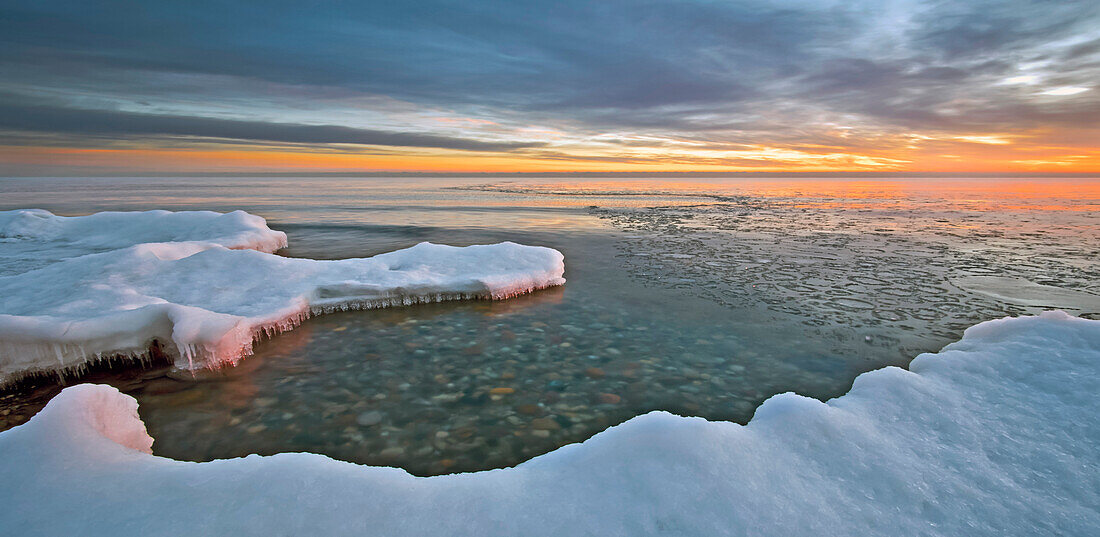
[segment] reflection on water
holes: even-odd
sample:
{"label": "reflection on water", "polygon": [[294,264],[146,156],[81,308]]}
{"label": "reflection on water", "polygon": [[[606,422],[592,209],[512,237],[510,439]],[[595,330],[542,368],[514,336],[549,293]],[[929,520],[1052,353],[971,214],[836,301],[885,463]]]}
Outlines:
{"label": "reflection on water", "polygon": [[[567,286],[504,302],[453,303],[340,314],[313,319],[294,331],[257,345],[257,354],[237,368],[186,378],[162,369],[97,373],[92,380],[110,382],[138,398],[158,454],[191,460],[285,451],[313,451],[361,463],[398,465],[421,475],[512,465],[652,409],[745,422],[761,399],[786,390],[824,398],[845,392],[856,374],[888,364],[903,365],[917,352],[935,350],[977,321],[1060,305],[1086,315],[1100,284],[1096,260],[1100,255],[1100,182],[1093,180],[947,180],[755,179],[680,181],[517,181],[479,186],[484,180],[159,178],[155,179],[0,180],[3,208],[35,206],[66,214],[123,209],[243,209],[259,214],[291,237],[284,255],[323,258],[364,256],[427,241],[462,244],[508,240],[556,247],[566,254]],[[0,393],[0,420],[10,426],[22,420],[58,389],[42,386],[33,393]],[[1039,304],[1035,289],[1046,290],[1052,304]]]}
{"label": "reflection on water", "polygon": [[[883,201],[897,204],[930,203],[940,207],[983,207],[990,210],[1015,207],[1045,210],[1065,210],[1090,211],[1100,208],[1100,179],[1084,177],[1062,178],[883,178],[865,179],[840,177],[826,178],[745,178],[681,179],[673,180],[655,179],[541,181],[527,180],[453,186],[450,188],[523,194],[527,193],[548,194],[567,199],[579,197],[617,198],[616,206],[653,206],[652,199],[666,198],[665,206],[691,204],[691,198],[708,200],[729,201],[747,197],[757,199],[788,199],[809,204],[843,204],[851,207],[868,206]],[[646,203],[620,202],[631,198],[647,198]]]}

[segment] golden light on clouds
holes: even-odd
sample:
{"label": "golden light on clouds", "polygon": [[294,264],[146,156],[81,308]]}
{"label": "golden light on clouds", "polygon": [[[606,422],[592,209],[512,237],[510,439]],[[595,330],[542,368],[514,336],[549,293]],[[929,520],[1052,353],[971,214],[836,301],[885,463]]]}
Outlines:
{"label": "golden light on clouds", "polygon": [[1100,172],[1100,150],[1066,146],[1018,145],[1014,136],[1001,134],[973,134],[936,137],[909,133],[873,147],[857,151],[823,145],[802,145],[796,148],[759,145],[726,149],[701,141],[680,140],[674,141],[637,139],[631,146],[566,144],[509,152],[477,152],[435,149],[355,148],[300,148],[249,146],[232,148],[204,147],[95,148],[0,146],[0,161],[9,165],[48,165],[60,172],[67,168],[83,168],[111,173],[142,171],[161,173],[186,172],[423,172],[490,173],[525,172],[819,172],[842,171],[924,172],[1035,172],[1048,171],[1091,173]]}
{"label": "golden light on clouds", "polygon": [[[863,132],[857,127],[828,127],[818,143],[729,143],[683,137],[620,132],[579,135],[556,129],[524,128],[526,133],[539,132],[547,136],[524,138],[535,141],[528,147],[496,151],[327,144],[226,144],[215,141],[145,141],[132,147],[122,144],[99,148],[0,145],[0,163],[16,169],[21,165],[42,167],[49,173],[65,174],[69,170],[87,170],[100,174],[130,173],[415,172],[433,173],[628,172],[909,172],[1100,172],[1100,149],[1074,142],[1076,134],[1042,130],[1009,133]],[[472,120],[460,122],[480,126],[489,123]]]}
{"label": "golden light on clouds", "polygon": [[1099,172],[1100,128],[1100,12],[1072,2],[901,2],[884,9],[880,2],[675,1],[626,8],[601,2],[506,4],[464,2],[426,11],[413,3],[310,5],[306,17],[248,3],[210,18],[207,5],[86,10],[81,2],[21,2],[27,16],[0,18],[0,175],[266,172],[870,172]]}
{"label": "golden light on clouds", "polygon": [[1090,90],[1089,88],[1081,87],[1068,86],[1066,87],[1062,87],[1054,88],[1040,92],[1042,95],[1067,96],[1076,95]]}

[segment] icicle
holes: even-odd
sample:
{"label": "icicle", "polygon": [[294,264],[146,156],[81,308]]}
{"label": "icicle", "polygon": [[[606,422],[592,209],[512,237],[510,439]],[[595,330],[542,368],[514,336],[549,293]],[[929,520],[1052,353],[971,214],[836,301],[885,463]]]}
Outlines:
{"label": "icicle", "polygon": [[[294,329],[314,316],[332,313],[434,303],[459,300],[501,300],[529,293],[542,288],[560,284],[560,278],[533,277],[525,281],[513,282],[509,285],[494,287],[487,285],[477,290],[425,290],[414,292],[400,288],[388,296],[369,298],[351,296],[318,304],[303,303],[301,309],[267,321],[250,326],[245,324],[239,330],[231,331],[217,341],[179,341],[158,351],[181,366],[185,361],[187,369],[193,371],[199,367],[212,368],[234,365],[254,353],[255,343]],[[43,366],[0,377],[0,383],[9,382],[20,377],[47,374],[50,369],[68,371],[83,371],[90,365],[106,361],[108,367],[114,368],[116,359],[120,364],[124,360],[146,365],[152,362],[152,356],[146,349],[95,348],[104,342],[58,343],[43,342],[23,344],[0,341],[0,359],[5,354],[12,353],[56,362],[56,367]],[[170,317],[165,321],[174,322]]]}

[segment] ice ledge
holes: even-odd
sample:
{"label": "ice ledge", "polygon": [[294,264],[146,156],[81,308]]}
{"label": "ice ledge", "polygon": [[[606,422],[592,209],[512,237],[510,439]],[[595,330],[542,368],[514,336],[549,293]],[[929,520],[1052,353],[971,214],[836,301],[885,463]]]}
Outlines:
{"label": "ice ledge", "polygon": [[861,375],[848,394],[825,403],[788,393],[767,399],[746,426],[653,412],[510,469],[418,479],[399,470],[354,465],[311,454],[288,454],[187,464],[147,454],[150,440],[135,412],[136,402],[108,386],[84,385],[66,389],[27,424],[0,434],[0,505],[0,533],[28,535],[176,535],[180,534],[455,535],[1095,535],[1100,533],[1100,488],[1096,471],[1100,457],[1100,323],[1053,312],[1034,317],[989,321],[967,330],[963,339],[937,353],[918,356],[908,371],[893,366]]}
{"label": "ice ledge", "polygon": [[[265,252],[285,244],[285,235],[267,229],[263,219],[244,213],[105,213],[68,219],[40,211],[0,213],[0,235],[8,239],[0,248],[16,257],[32,251],[55,259],[49,264],[0,278],[0,384],[29,375],[79,370],[89,364],[119,356],[142,357],[156,340],[179,367],[186,369],[232,365],[251,353],[253,343],[260,337],[291,329],[310,316],[335,311],[464,299],[502,299],[565,283],[563,255],[554,249],[509,243],[455,247],[426,243],[369,258],[325,261],[281,257]],[[131,232],[147,238],[183,238],[196,240],[132,244]],[[190,231],[143,228],[186,226]],[[82,232],[96,239],[81,242]],[[205,237],[194,226],[205,229],[212,237]],[[256,245],[262,252],[238,248]]]}
{"label": "ice ledge", "polygon": [[43,209],[23,209],[10,211],[0,211],[0,276],[15,274],[43,267],[61,260],[143,244],[195,242],[211,244],[233,249],[250,249],[270,253],[287,246],[286,233],[270,229],[263,218],[243,211],[220,213],[209,211],[189,211],[175,212],[160,210],[137,212],[104,212],[74,217],[57,216]]}

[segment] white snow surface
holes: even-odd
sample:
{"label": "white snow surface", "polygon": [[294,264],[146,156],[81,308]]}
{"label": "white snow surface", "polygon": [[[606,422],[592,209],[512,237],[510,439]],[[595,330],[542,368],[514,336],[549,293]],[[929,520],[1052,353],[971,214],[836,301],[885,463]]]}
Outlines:
{"label": "white snow surface", "polygon": [[29,422],[0,435],[0,535],[143,535],[515,535],[530,536],[739,535],[810,536],[927,535],[964,536],[1100,535],[1100,323],[1051,311],[1040,316],[989,321],[968,329],[961,341],[915,359],[908,370],[889,367],[858,376],[850,393],[825,403],[786,392],[766,400],[746,426],[653,412],[510,469],[418,479],[398,469],[360,466],[305,452],[191,463],[154,456],[134,399],[104,385],[81,385],[66,389]]}
{"label": "white snow surface", "polygon": [[0,211],[0,276],[29,271],[64,259],[113,250],[145,243],[174,242],[206,242],[234,249],[252,249],[267,252],[273,252],[288,245],[285,233],[269,229],[264,218],[241,211],[222,213],[207,211],[174,212],[161,210],[138,212],[103,212],[85,216],[71,217],[58,216],[41,209]]}
{"label": "white snow surface", "polygon": [[74,369],[116,355],[142,356],[154,340],[160,341],[181,369],[232,365],[252,352],[252,343],[261,336],[293,328],[309,315],[343,309],[358,309],[468,298],[501,299],[564,283],[564,257],[554,249],[509,243],[456,247],[426,243],[369,258],[323,261],[283,257],[268,253],[286,245],[286,234],[268,229],[263,218],[245,213],[181,212],[101,213],[84,217],[58,217],[42,210],[0,212],[0,258],[21,258],[31,254],[51,262],[14,274],[0,275],[0,383],[29,375]]}

